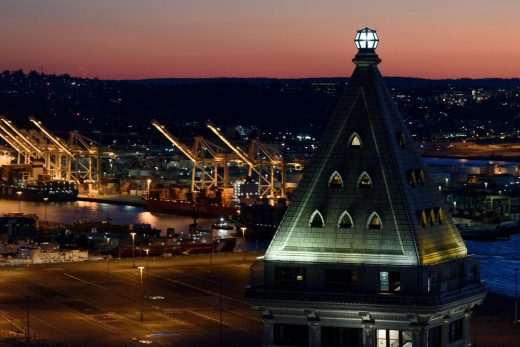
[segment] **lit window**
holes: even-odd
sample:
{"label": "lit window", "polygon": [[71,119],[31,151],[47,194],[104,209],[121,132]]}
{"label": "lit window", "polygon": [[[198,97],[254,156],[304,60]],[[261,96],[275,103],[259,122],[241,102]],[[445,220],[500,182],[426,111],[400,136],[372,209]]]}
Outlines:
{"label": "lit window", "polygon": [[411,331],[391,330],[381,329],[377,329],[377,347],[412,347],[412,335]]}
{"label": "lit window", "polygon": [[381,229],[382,225],[381,219],[380,219],[379,215],[375,212],[373,212],[370,216],[367,224],[369,229]]}
{"label": "lit window", "polygon": [[359,188],[371,188],[372,186],[372,181],[368,173],[364,172],[359,176],[357,183]]}
{"label": "lit window", "polygon": [[321,214],[318,210],[315,210],[312,214],[310,219],[309,221],[309,225],[313,228],[322,228],[324,224],[324,220],[322,215]]}
{"label": "lit window", "polygon": [[354,148],[358,148],[362,146],[362,142],[360,136],[356,133],[354,132],[349,138],[348,144],[349,142],[349,147]]}
{"label": "lit window", "polygon": [[343,187],[343,181],[341,175],[336,171],[335,170],[331,176],[330,175],[329,182],[329,187],[334,188],[339,188]]}
{"label": "lit window", "polygon": [[380,274],[380,291],[389,291],[389,273],[386,271],[381,271]]}
{"label": "lit window", "polygon": [[350,215],[347,211],[344,211],[341,215],[338,222],[338,226],[341,228],[352,228],[353,224],[352,219]]}

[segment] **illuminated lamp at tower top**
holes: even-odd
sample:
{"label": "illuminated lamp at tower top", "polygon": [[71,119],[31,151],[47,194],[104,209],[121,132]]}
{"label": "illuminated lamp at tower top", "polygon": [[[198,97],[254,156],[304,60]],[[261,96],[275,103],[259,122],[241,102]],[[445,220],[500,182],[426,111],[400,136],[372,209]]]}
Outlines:
{"label": "illuminated lamp at tower top", "polygon": [[354,41],[356,46],[359,50],[375,50],[378,44],[379,40],[378,36],[375,30],[365,27],[365,28],[357,31]]}

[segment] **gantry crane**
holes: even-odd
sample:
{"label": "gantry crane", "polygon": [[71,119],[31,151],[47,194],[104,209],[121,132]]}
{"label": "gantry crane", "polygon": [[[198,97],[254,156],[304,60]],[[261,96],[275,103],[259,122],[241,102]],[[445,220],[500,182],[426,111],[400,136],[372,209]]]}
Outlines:
{"label": "gantry crane", "polygon": [[17,164],[30,164],[33,159],[38,159],[42,158],[43,154],[42,150],[27,138],[18,128],[13,125],[11,121],[4,117],[0,115],[0,136],[12,147],[18,152],[17,159]]}
{"label": "gantry crane", "polygon": [[70,181],[71,179],[71,171],[72,153],[66,146],[64,141],[54,135],[43,126],[42,122],[31,116],[29,119],[45,136],[54,146],[48,146],[45,159],[47,171],[54,179],[64,179]]}
{"label": "gantry crane", "polygon": [[[107,155],[111,156],[115,154],[109,149],[101,146],[99,143],[80,134],[76,131],[71,132],[69,138],[68,143],[53,134],[43,126],[42,122],[32,117],[28,118],[45,136],[54,145],[53,150],[49,152],[48,160],[52,163],[54,162],[60,171],[60,177],[73,181],[79,185],[84,184],[88,184],[88,191],[98,191],[101,178],[101,155]],[[40,142],[45,141],[35,133],[35,138]]]}
{"label": "gantry crane", "polygon": [[88,184],[88,191],[95,191],[99,190],[99,186],[101,179],[101,156],[107,156],[112,157],[116,154],[110,149],[89,138],[82,135],[77,131],[72,131],[69,136],[68,147],[73,152],[71,167],[71,176],[74,181]]}
{"label": "gantry crane", "polygon": [[113,151],[86,137],[75,131],[70,132],[68,142],[54,135],[43,126],[42,122],[32,117],[28,118],[38,129],[19,129],[13,125],[11,121],[0,115],[0,137],[18,152],[17,164],[30,164],[37,161],[43,162],[46,173],[53,179],[64,179],[75,182],[81,190],[81,184],[88,184],[88,191],[98,190],[101,177],[101,156],[114,156]]}
{"label": "gantry crane", "polygon": [[160,132],[176,147],[192,162],[192,180],[191,189],[192,193],[200,192],[210,188],[229,188],[228,167],[229,160],[237,160],[225,153],[223,148],[200,136],[195,137],[195,141],[192,150],[168,131],[165,126],[154,119],[150,123]]}
{"label": "gantry crane", "polygon": [[253,140],[250,145],[248,153],[233,144],[223,135],[218,127],[208,120],[207,127],[220,139],[242,160],[248,165],[250,177],[253,172],[258,176],[258,193],[261,198],[286,198],[285,185],[285,170],[283,157],[280,155],[277,156],[272,153],[272,150],[258,140]]}

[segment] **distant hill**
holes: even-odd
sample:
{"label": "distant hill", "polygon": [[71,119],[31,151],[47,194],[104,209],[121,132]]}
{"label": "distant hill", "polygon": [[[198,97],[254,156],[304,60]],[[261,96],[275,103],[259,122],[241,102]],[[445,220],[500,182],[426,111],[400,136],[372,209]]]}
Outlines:
{"label": "distant hill", "polygon": [[[235,124],[253,125],[269,131],[290,130],[294,132],[302,131],[319,136],[321,129],[333,112],[348,80],[343,77],[329,78],[282,79],[260,78],[215,78],[199,79],[173,78],[115,81],[40,74],[36,72],[4,71],[0,76],[0,113],[21,127],[30,127],[27,117],[32,115],[41,120],[51,129],[64,132],[76,129],[85,132],[147,133],[156,135],[156,131],[150,127],[150,119],[156,118],[170,126],[196,122],[203,124],[208,118],[220,126]],[[467,95],[471,95],[469,88],[485,88],[491,90],[520,88],[520,79],[452,79],[436,80],[400,77],[387,77],[386,80],[390,87],[411,91],[409,101],[402,109],[406,116],[412,118],[414,125],[421,136],[438,130],[459,129],[463,126],[473,126],[477,123],[460,124],[461,121],[493,119],[498,126],[498,120],[504,120],[504,128],[509,129],[513,126],[509,121],[520,119],[517,100],[508,100],[507,106],[502,106],[499,99],[491,98],[487,105],[480,104],[465,108],[441,103],[435,97],[454,87],[464,89]],[[420,100],[428,105],[421,104],[415,101]]]}
{"label": "distant hill", "polygon": [[[520,78],[514,78],[510,79],[496,78],[470,79],[471,78],[451,79],[432,79],[405,77],[384,77],[390,87],[405,88],[403,89],[414,88],[431,88],[447,86],[460,87],[485,88],[520,88]],[[268,85],[274,82],[284,83],[292,83],[296,81],[304,81],[308,83],[346,83],[350,79],[346,77],[335,77],[333,78],[311,78],[289,79],[259,78],[163,78],[136,80],[131,81],[144,84],[159,85],[171,85],[188,84],[230,82],[243,82],[250,83],[254,85]]]}

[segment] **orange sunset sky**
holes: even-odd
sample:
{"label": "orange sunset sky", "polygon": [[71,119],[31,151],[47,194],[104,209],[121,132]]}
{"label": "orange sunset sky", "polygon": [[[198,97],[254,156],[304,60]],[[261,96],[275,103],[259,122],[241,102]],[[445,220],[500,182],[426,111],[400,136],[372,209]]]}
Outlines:
{"label": "orange sunset sky", "polygon": [[0,70],[43,70],[47,73],[114,79],[135,79],[165,77],[278,77],[285,78],[349,76],[353,68],[351,60],[356,51],[353,40],[356,29],[368,26],[377,30],[381,40],[377,51],[383,61],[380,67],[384,75],[432,78],[487,77],[520,77],[520,0],[395,0],[389,1],[309,0],[19,0],[1,0],[0,5]]}

